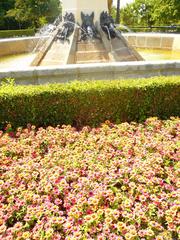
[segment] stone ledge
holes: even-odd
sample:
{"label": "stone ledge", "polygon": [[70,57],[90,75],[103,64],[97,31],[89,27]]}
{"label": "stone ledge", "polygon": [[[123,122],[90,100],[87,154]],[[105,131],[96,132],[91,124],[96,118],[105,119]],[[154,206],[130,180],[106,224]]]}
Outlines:
{"label": "stone ledge", "polygon": [[127,78],[144,78],[153,76],[166,75],[180,75],[180,61],[159,61],[155,62],[151,61],[141,61],[137,62],[118,62],[104,63],[82,64],[72,64],[59,66],[47,67],[27,67],[22,70],[10,69],[0,69],[0,79],[8,77],[14,78],[16,83],[22,85],[40,84],[55,83],[63,83],[76,80],[81,80],[79,81],[88,80],[110,80]]}

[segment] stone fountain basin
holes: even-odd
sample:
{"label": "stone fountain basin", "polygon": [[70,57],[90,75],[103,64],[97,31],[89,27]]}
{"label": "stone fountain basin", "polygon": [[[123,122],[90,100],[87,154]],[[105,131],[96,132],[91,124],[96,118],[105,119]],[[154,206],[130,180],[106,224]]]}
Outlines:
{"label": "stone fountain basin", "polygon": [[[22,69],[16,67],[12,68],[6,68],[0,69],[0,79],[8,77],[14,78],[16,83],[22,85],[37,84],[58,83],[67,82],[75,80],[111,80],[115,79],[138,78],[165,75],[163,76],[174,75],[180,75],[180,59],[178,60],[145,61],[133,62],[115,62],[101,63],[79,64],[72,64],[57,66],[33,67],[22,67]],[[144,33],[127,33],[123,35],[133,47],[159,49],[180,51],[180,34],[166,34]],[[32,52],[39,40],[39,37],[30,37],[26,38],[17,38],[0,40],[0,57],[10,55]]]}

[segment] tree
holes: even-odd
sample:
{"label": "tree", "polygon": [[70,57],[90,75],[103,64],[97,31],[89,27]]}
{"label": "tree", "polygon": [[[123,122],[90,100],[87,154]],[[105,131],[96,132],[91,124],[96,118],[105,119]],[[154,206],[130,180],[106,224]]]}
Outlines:
{"label": "tree", "polygon": [[125,8],[121,9],[121,22],[123,25],[127,25],[131,26],[136,25],[137,27],[138,23],[138,19],[136,11],[133,5],[134,4],[127,4]]}
{"label": "tree", "polygon": [[163,25],[176,24],[180,23],[180,1],[178,0],[136,0],[131,4],[127,5],[121,12],[122,12],[121,18],[123,22],[125,25],[138,26],[150,26],[155,25],[153,26]]}
{"label": "tree", "polygon": [[110,13],[111,11],[113,0],[108,0],[108,7]]}
{"label": "tree", "polygon": [[120,0],[117,0],[117,6],[116,19],[116,23],[119,24],[120,22]]}
{"label": "tree", "polygon": [[22,23],[27,22],[33,27],[38,28],[43,22],[43,24],[53,20],[59,13],[59,0],[15,0],[15,5],[13,9],[11,9],[7,12],[7,16],[14,17],[18,22]]}
{"label": "tree", "polygon": [[178,0],[157,0],[155,1],[154,2],[154,7],[153,11],[152,16],[157,25],[163,25],[176,24],[180,23],[180,1]]}
{"label": "tree", "polygon": [[152,26],[153,22],[154,23],[152,18],[153,4],[154,0],[137,0],[133,3],[134,13],[135,13],[137,17],[137,21],[138,25],[143,26]]}
{"label": "tree", "polygon": [[12,18],[10,18],[6,17],[6,14],[8,10],[14,7],[15,0],[0,0],[0,29],[7,29],[11,28],[16,27],[18,26],[17,22]]}

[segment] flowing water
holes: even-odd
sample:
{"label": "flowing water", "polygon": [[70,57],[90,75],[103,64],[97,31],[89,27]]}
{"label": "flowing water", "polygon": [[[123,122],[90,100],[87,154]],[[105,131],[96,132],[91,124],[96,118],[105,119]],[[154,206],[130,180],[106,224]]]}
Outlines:
{"label": "flowing water", "polygon": [[155,49],[140,48],[136,48],[136,49],[141,56],[146,60],[156,61],[161,60],[180,60],[180,51],[173,51],[169,50]]}
{"label": "flowing water", "polygon": [[32,62],[36,55],[36,53],[25,53],[23,54],[12,55],[8,56],[0,57],[0,69],[5,68],[9,68],[24,69],[22,68],[26,67],[30,66],[31,62]]}

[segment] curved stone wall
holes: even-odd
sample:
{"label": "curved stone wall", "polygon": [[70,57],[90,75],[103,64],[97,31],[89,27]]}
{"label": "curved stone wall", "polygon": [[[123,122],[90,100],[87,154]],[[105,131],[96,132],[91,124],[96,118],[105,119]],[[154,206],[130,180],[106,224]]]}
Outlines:
{"label": "curved stone wall", "polygon": [[158,33],[125,33],[123,35],[133,47],[142,48],[149,48],[169,50],[179,50],[180,52],[180,34],[176,34]]}
{"label": "curved stone wall", "polygon": [[[165,34],[153,33],[124,33],[123,35],[133,47],[144,48],[152,48],[161,49],[172,50],[176,50],[180,51],[180,34],[169,34],[163,33]],[[25,38],[20,38],[0,39],[0,57],[8,55],[19,54],[33,51],[40,39],[39,37],[23,37]],[[44,37],[42,38],[46,38],[48,37]]]}
{"label": "curved stone wall", "polygon": [[40,39],[39,37],[25,37],[21,38],[15,38],[3,39],[1,40],[0,38],[0,57],[3,56],[18,54],[30,52],[34,51],[33,50],[36,46]]}
{"label": "curved stone wall", "polygon": [[60,66],[44,67],[27,67],[22,70],[12,69],[0,69],[0,79],[9,78],[14,78],[16,83],[20,85],[35,85],[53,83],[63,83],[72,81],[77,80],[81,81],[90,80],[114,80],[118,79],[139,78],[146,78],[154,76],[161,76],[180,75],[180,61],[158,61],[154,62],[146,61],[140,61],[138,62],[119,62],[87,64],[72,64]]}

